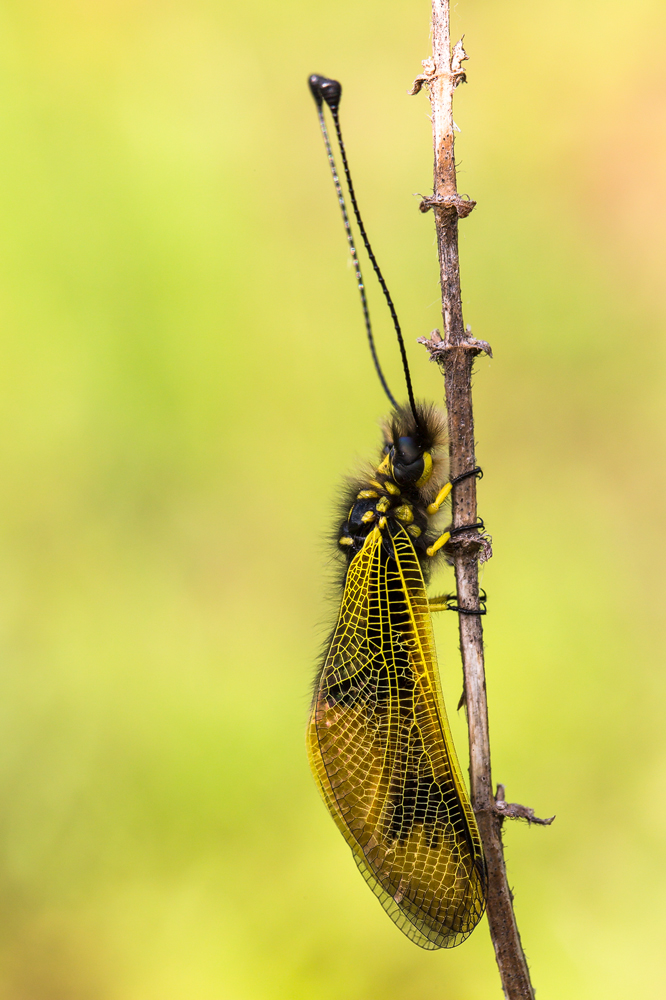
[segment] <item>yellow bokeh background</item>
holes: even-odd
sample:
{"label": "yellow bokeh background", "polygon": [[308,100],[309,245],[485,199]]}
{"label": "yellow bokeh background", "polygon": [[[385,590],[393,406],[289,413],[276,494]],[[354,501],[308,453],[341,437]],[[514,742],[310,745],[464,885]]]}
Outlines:
{"label": "yellow bokeh background", "polygon": [[[233,4],[212,0],[6,0],[0,6],[0,308],[2,323],[0,582],[0,995],[8,1000],[499,1000],[501,993],[486,922],[455,952],[424,953],[402,937],[368,892],[307,771],[303,742],[311,679],[331,607],[331,510],[341,476],[374,452],[386,404],[369,362],[355,289],[306,78],[313,71],[343,79],[343,125],[364,217],[402,317],[418,396],[441,399],[441,378],[414,341],[440,324],[432,216],[420,215],[415,195],[432,187],[428,99],[405,94],[429,49],[429,4],[402,0]],[[496,359],[478,361],[475,388],[481,512],[494,538],[495,557],[485,570],[487,663],[494,773],[511,799],[558,817],[549,830],[512,824],[504,837],[519,923],[540,998],[661,1000],[666,994],[666,748],[663,613],[665,350],[666,7],[659,0],[565,2],[460,0],[453,13],[454,35],[465,34],[469,83],[457,93],[459,187],[479,204],[461,227],[464,308],[475,335],[492,342]],[[454,615],[437,624],[445,695],[454,707],[461,688]],[[400,386],[399,359],[380,299],[372,289],[378,341],[390,383]],[[455,717],[454,734],[464,760],[465,720]]]}

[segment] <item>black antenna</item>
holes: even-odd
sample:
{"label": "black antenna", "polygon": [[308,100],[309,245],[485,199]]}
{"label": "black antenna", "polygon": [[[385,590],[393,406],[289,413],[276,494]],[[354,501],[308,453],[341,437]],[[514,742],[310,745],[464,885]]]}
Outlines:
{"label": "black antenna", "polygon": [[397,403],[389,388],[380,365],[376,350],[363,278],[346,207],[345,201],[336,166],[323,113],[323,102],[324,98],[322,92],[324,85],[330,92],[337,88],[337,97],[338,101],[341,91],[341,84],[313,74],[309,79],[309,85],[316,102],[320,126],[324,140],[328,159],[342,215],[344,226],[360,294],[365,325],[372,357],[380,382],[392,406],[397,409]]}
{"label": "black antenna", "polygon": [[[334,169],[323,113],[322,102],[326,103],[331,111],[341,154],[344,171],[355,216],[365,247],[387,302],[399,344],[410,406],[416,422],[419,425],[411,379],[403,336],[393,301],[369,241],[359,210],[350,173],[339,121],[339,106],[342,88],[338,81],[313,74],[309,79],[309,84],[317,105],[320,122],[326,143],[332,170]],[[369,332],[371,347],[380,378],[395,407],[395,403],[386,386],[377,362],[371,333]],[[342,195],[335,171],[333,175],[342,205]],[[362,297],[365,301],[365,295],[363,290]],[[348,238],[351,246],[351,234]],[[346,212],[343,207],[343,212],[346,217]]]}

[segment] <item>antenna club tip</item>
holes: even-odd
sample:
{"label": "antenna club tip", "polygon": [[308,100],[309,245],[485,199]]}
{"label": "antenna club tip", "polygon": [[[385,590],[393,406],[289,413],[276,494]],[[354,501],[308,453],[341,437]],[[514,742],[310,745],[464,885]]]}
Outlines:
{"label": "antenna club tip", "polygon": [[317,74],[312,74],[308,79],[309,86],[318,108],[322,107],[324,101],[333,113],[337,112],[342,92],[342,87],[339,81],[324,77]]}

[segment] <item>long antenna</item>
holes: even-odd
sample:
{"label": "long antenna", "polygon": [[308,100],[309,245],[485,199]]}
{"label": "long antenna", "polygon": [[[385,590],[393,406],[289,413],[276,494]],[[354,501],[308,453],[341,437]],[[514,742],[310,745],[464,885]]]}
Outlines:
{"label": "long antenna", "polygon": [[344,226],[360,294],[365,326],[371,353],[375,368],[384,391],[393,407],[397,409],[398,405],[389,388],[379,362],[376,350],[363,278],[345,201],[332,150],[329,136],[323,113],[323,96],[319,88],[319,80],[328,83],[335,83],[335,81],[324,81],[324,78],[313,75],[309,79],[309,84],[316,102],[320,126],[324,140],[328,159],[342,215]]}
{"label": "long antenna", "polygon": [[[355,216],[365,247],[387,302],[399,344],[410,406],[418,427],[419,423],[403,336],[393,301],[369,241],[359,210],[349,168],[339,120],[339,106],[342,88],[338,81],[313,74],[309,79],[310,88],[317,104],[321,127],[324,133],[330,160],[330,148],[324,122],[322,105],[324,101],[328,106],[332,115],[342,159],[344,171]],[[370,334],[371,347],[375,357],[374,346]],[[385,385],[383,378],[380,373],[381,382]]]}

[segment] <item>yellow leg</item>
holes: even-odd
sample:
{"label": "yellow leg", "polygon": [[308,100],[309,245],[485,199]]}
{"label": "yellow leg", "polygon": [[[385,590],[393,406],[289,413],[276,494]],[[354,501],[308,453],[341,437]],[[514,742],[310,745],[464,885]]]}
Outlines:
{"label": "yellow leg", "polygon": [[448,541],[451,536],[450,532],[445,532],[429,547],[426,550],[426,554],[430,557],[434,556]]}
{"label": "yellow leg", "polygon": [[447,483],[439,492],[433,503],[428,506],[427,511],[428,515],[433,515],[437,513],[444,502],[450,493],[452,488],[452,483]]}
{"label": "yellow leg", "polygon": [[449,595],[444,595],[428,599],[430,613],[446,610],[448,610],[448,605]]}

